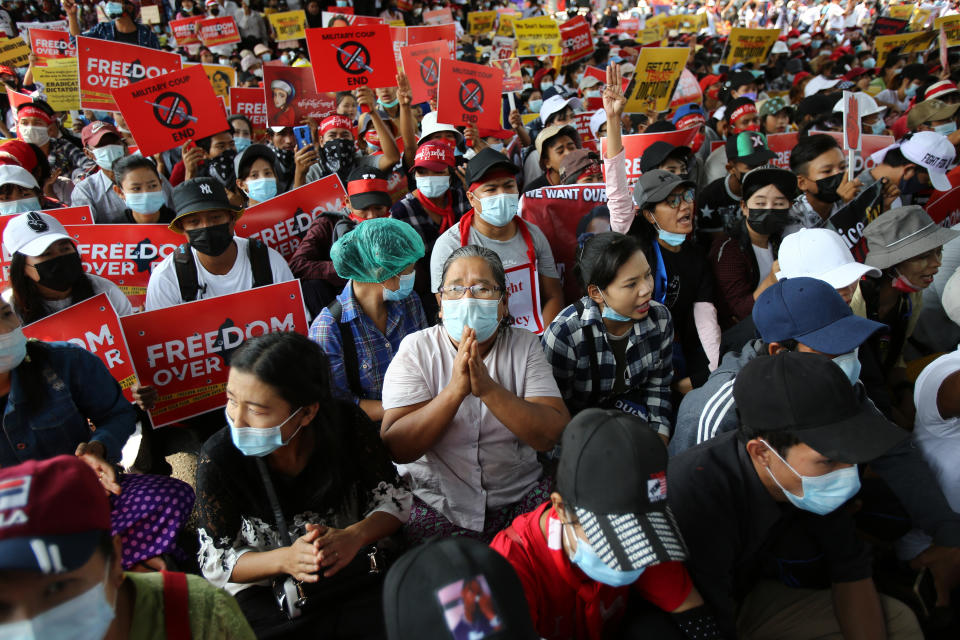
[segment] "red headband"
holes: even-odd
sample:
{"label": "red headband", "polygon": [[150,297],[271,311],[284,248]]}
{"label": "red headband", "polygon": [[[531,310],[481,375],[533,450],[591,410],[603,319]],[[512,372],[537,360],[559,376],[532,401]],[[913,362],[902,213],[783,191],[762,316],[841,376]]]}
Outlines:
{"label": "red headband", "polygon": [[17,112],[18,119],[24,117],[33,117],[41,119],[49,125],[53,120],[50,115],[38,107],[31,105],[22,106]]}
{"label": "red headband", "polygon": [[335,128],[347,129],[353,133],[355,138],[355,128],[352,120],[346,116],[335,114],[328,117],[321,121],[320,126],[320,134],[321,138],[328,130]]}
{"label": "red headband", "polygon": [[506,169],[499,169],[487,173],[482,176],[479,181],[473,183],[469,186],[468,191],[471,192],[483,184],[490,181],[508,177],[513,178],[517,177],[513,172]]}
{"label": "red headband", "polygon": [[688,128],[695,125],[698,126],[705,124],[705,118],[699,114],[690,114],[678,120],[675,125],[678,130]]}
{"label": "red headband", "polygon": [[745,115],[753,113],[757,113],[756,105],[752,103],[748,103],[741,106],[734,111],[729,118],[729,122],[732,123],[739,118]]}
{"label": "red headband", "polygon": [[388,190],[388,182],[383,179],[370,178],[366,179],[354,180],[347,183],[347,192],[349,196],[359,195],[372,192],[382,192],[386,193]]}

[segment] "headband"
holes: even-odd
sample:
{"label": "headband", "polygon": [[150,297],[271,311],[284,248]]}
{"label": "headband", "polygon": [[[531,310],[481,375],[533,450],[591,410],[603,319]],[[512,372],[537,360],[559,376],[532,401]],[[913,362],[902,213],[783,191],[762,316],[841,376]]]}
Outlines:
{"label": "headband", "polygon": [[745,115],[753,113],[757,113],[756,105],[752,103],[748,103],[743,105],[738,108],[730,115],[729,122],[732,123],[739,118]]}
{"label": "headband", "polygon": [[33,117],[41,119],[49,125],[53,120],[50,115],[38,107],[31,105],[23,105],[17,112],[18,118],[23,117]]}
{"label": "headband", "polygon": [[336,114],[328,117],[321,121],[320,126],[320,133],[321,137],[329,130],[335,128],[346,129],[354,133],[355,129],[353,121],[349,118],[342,115]]}
{"label": "headband", "polygon": [[388,192],[388,185],[386,180],[373,178],[364,178],[366,179],[354,180],[347,183],[347,192],[349,196],[359,195],[374,192]]}

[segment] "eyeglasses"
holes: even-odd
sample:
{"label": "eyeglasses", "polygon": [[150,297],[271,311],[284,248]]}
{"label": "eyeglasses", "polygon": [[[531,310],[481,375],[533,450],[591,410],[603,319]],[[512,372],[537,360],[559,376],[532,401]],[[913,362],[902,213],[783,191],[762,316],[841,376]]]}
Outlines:
{"label": "eyeglasses", "polygon": [[441,293],[445,294],[449,299],[461,299],[469,289],[472,297],[478,299],[491,299],[498,298],[501,291],[501,287],[491,287],[481,284],[477,284],[472,286],[452,285],[440,289]]}
{"label": "eyeglasses", "polygon": [[671,194],[664,199],[665,203],[672,208],[677,209],[681,206],[681,202],[692,203],[695,201],[695,190],[691,188],[677,194]]}

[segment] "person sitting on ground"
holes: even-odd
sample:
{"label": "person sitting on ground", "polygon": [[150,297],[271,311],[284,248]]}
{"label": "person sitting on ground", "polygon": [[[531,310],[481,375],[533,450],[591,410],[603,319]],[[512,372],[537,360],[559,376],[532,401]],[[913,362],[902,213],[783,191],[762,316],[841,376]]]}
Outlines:
{"label": "person sitting on ground", "polygon": [[863,186],[859,180],[849,181],[846,158],[835,138],[825,134],[813,134],[801,138],[790,154],[790,170],[796,177],[800,194],[791,207],[792,224],[786,229],[787,235],[801,228],[834,228],[829,218],[845,204],[854,198]]}
{"label": "person sitting on ground", "polygon": [[561,180],[559,173],[563,159],[568,154],[580,148],[582,143],[575,127],[571,125],[553,125],[545,128],[538,134],[535,143],[539,158],[540,165],[543,172],[539,177],[525,184],[524,192],[548,186],[560,184]]}
{"label": "person sitting on ground", "polygon": [[224,185],[234,187],[229,190],[239,189],[246,207],[253,207],[276,196],[281,193],[278,181],[278,168],[275,154],[268,146],[254,143],[236,155],[234,162],[235,185]]}
{"label": "person sitting on ground", "polygon": [[124,215],[126,223],[153,224],[170,224],[175,217],[175,213],[166,203],[166,197],[162,189],[161,177],[155,164],[150,160],[138,155],[131,155],[118,160],[114,166],[114,176],[116,183],[112,189],[125,203]]}

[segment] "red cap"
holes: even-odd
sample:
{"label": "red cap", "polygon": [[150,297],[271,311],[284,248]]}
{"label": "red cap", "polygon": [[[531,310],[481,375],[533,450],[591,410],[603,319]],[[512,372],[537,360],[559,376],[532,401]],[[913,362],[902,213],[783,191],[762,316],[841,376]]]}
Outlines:
{"label": "red cap", "polygon": [[111,133],[120,137],[119,133],[115,126],[106,122],[100,121],[94,121],[85,126],[82,130],[81,135],[82,144],[85,146],[96,146],[104,136]]}
{"label": "red cap", "polygon": [[556,76],[555,70],[551,67],[544,67],[534,72],[533,84],[535,88],[540,89],[542,79],[548,74],[552,73]]}
{"label": "red cap", "polygon": [[17,77],[16,71],[12,67],[4,65],[0,65],[0,75],[8,75],[12,76]]}
{"label": "red cap", "polygon": [[479,136],[483,138],[490,137],[494,137],[503,140],[510,139],[515,135],[512,130],[498,128],[494,129],[478,129]]}
{"label": "red cap", "polygon": [[0,145],[0,164],[12,164],[11,159],[28,171],[32,173],[38,163],[37,155],[33,148],[27,143],[20,140],[10,140]]}
{"label": "red cap", "polygon": [[806,45],[802,42],[795,42],[794,44],[789,46],[790,51],[795,51],[801,49],[803,49]]}
{"label": "red cap", "polygon": [[854,67],[842,76],[844,80],[851,81],[855,80],[863,75],[871,73],[871,70],[867,69],[863,67]]}
{"label": "red cap", "polygon": [[805,79],[812,76],[812,74],[805,71],[801,71],[795,75],[792,85],[794,87],[798,86],[800,82]]}
{"label": "red cap", "polygon": [[702,92],[706,91],[708,86],[718,83],[721,79],[721,75],[708,75],[700,80],[699,85]]}
{"label": "red cap", "polygon": [[453,149],[449,144],[437,142],[426,142],[418,147],[415,157],[414,168],[421,167],[433,171],[444,171],[455,166],[455,159]]}
{"label": "red cap", "polygon": [[353,120],[346,116],[335,114],[322,120],[320,124],[320,138],[328,131],[333,128],[348,129],[356,138],[356,129],[354,125]]}

